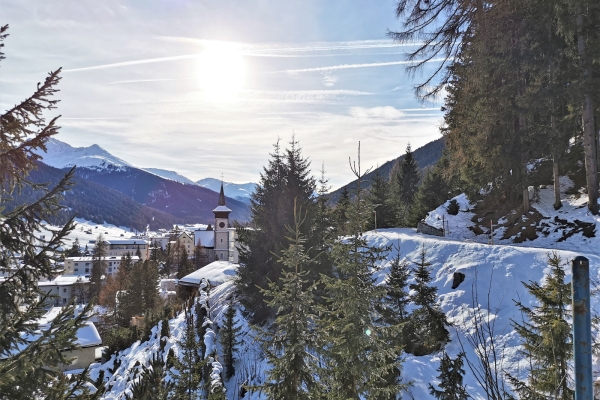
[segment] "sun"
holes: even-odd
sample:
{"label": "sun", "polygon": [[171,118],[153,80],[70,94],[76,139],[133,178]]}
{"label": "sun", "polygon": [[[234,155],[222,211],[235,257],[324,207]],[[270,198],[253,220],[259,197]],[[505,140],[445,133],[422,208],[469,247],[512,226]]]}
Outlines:
{"label": "sun", "polygon": [[199,58],[199,77],[200,87],[203,91],[207,100],[217,102],[229,102],[235,100],[243,86],[245,77],[245,69],[244,60],[240,52],[229,46],[209,46]]}

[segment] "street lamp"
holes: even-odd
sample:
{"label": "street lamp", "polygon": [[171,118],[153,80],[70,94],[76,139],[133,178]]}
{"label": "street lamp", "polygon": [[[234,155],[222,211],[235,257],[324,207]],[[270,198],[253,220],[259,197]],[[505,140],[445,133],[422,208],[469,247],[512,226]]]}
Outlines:
{"label": "street lamp", "polygon": [[379,206],[383,204],[375,204],[374,206],[373,204],[374,220],[374,228],[375,233],[377,229],[377,225],[376,208]]}

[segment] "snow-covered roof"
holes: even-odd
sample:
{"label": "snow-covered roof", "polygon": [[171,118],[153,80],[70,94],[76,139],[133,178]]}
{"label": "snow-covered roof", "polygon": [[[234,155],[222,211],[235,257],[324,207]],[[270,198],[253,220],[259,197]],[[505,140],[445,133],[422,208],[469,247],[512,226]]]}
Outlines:
{"label": "snow-covered roof", "polygon": [[195,245],[196,245],[200,244],[201,246],[208,247],[214,247],[214,231],[195,231],[194,234],[194,241]]}
{"label": "snow-covered roof", "polygon": [[[86,257],[69,257],[65,259],[67,260],[77,262],[90,262],[94,260],[94,258],[90,256]],[[117,260],[121,260],[122,256],[108,256],[106,257],[102,257],[101,259],[102,261]],[[139,260],[139,256],[131,256],[131,260],[135,261]]]}
{"label": "snow-covered roof", "polygon": [[222,205],[221,205],[219,206],[218,206],[212,211],[215,212],[230,212],[233,211],[226,206]]}
{"label": "snow-covered roof", "polygon": [[206,279],[213,285],[219,285],[227,281],[232,279],[236,276],[239,265],[225,261],[215,261],[195,271],[179,280],[178,283],[184,285],[199,286],[202,279]]}
{"label": "snow-covered roof", "polygon": [[142,239],[109,239],[111,240],[106,240],[105,243],[115,245],[126,245],[131,244],[136,245],[147,244],[147,241]]}
{"label": "snow-covered roof", "polygon": [[52,280],[46,281],[39,281],[37,286],[68,286],[72,285],[76,283],[89,283],[89,278],[79,275],[61,275]]}

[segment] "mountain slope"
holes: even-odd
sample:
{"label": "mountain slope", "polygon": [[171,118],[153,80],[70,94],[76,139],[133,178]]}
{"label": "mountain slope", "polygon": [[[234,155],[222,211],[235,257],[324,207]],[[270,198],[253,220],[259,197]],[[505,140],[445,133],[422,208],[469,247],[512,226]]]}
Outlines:
{"label": "mountain slope", "polygon": [[[73,180],[74,185],[71,191],[65,193],[65,198],[60,202],[70,209],[61,212],[58,217],[48,222],[60,225],[64,223],[75,214],[79,217],[97,223],[105,222],[119,226],[126,226],[140,231],[146,229],[146,225],[150,224],[150,229],[155,230],[161,228],[170,228],[173,224],[186,222],[184,219],[140,204],[134,201],[129,197],[117,191],[87,180],[81,177],[76,176]],[[52,187],[63,178],[65,171],[48,166],[42,163],[38,163],[38,169],[31,172],[28,178],[34,183],[49,183]],[[34,191],[28,187],[23,192],[14,195],[12,201],[4,204],[9,211],[20,205],[30,203],[42,195],[41,191]]]}
{"label": "mountain slope", "polygon": [[47,152],[39,151],[38,154],[43,157],[42,161],[47,165],[60,169],[74,166],[97,169],[111,168],[132,167],[132,165],[121,159],[111,154],[101,147],[95,144],[88,147],[75,147],[51,137],[46,144]]}
{"label": "mountain slope", "polygon": [[[421,171],[434,165],[441,157],[444,146],[444,137],[433,141],[413,151],[413,155]],[[387,162],[367,174],[365,178],[366,181],[365,188],[370,187],[370,181],[378,169],[383,176],[389,177],[395,164],[402,161],[404,157],[404,154],[396,159]],[[356,186],[356,181],[353,181],[328,194],[330,206],[331,205],[336,203],[344,188],[346,188],[352,194]]]}
{"label": "mountain slope", "polygon": [[[246,201],[250,198],[256,187],[256,184],[251,182],[242,184],[237,184],[229,182],[223,182],[224,188],[224,192],[227,197],[231,197],[241,201]],[[220,190],[221,181],[217,179],[213,178],[205,178],[195,182],[200,186],[210,189],[218,193]]]}
{"label": "mountain slope", "polygon": [[146,171],[158,176],[171,180],[181,183],[186,184],[196,185],[197,183],[186,177],[181,175],[174,171],[155,168],[142,168]]}
{"label": "mountain slope", "polygon": [[[139,203],[171,214],[182,219],[187,223],[214,223],[214,215],[212,211],[218,204],[218,193],[196,185],[186,185],[172,180],[166,179],[137,168],[124,167],[117,169],[94,169],[80,168],[76,170],[76,176],[92,181],[120,192]],[[247,204],[231,198],[226,198],[226,204],[232,211],[229,220],[247,221],[249,217],[249,210]]]}

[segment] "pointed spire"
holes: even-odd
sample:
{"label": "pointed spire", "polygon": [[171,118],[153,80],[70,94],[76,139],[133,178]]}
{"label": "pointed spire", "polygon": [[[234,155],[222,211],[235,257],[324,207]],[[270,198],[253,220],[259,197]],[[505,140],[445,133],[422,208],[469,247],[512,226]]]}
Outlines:
{"label": "pointed spire", "polygon": [[220,206],[224,206],[226,205],[225,200],[224,190],[223,186],[223,182],[221,182],[221,187],[219,196],[219,200],[218,205]]}

